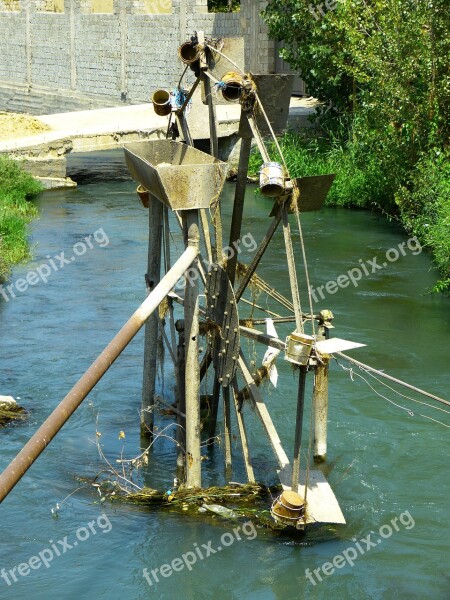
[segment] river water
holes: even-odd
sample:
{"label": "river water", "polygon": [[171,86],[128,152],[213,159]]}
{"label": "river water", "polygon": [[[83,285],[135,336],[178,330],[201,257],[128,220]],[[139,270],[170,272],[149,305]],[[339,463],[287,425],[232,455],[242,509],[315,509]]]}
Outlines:
{"label": "river water", "polygon": [[[328,461],[322,465],[347,520],[346,526],[324,526],[293,539],[240,523],[240,540],[233,530],[238,524],[216,517],[178,515],[102,501],[95,488],[80,483],[79,477],[92,477],[107,467],[96,444],[115,468],[120,457],[132,458],[140,453],[139,426],[143,334],[138,335],[1,507],[0,597],[18,600],[158,598],[279,600],[310,599],[450,599],[448,492],[448,414],[400,396],[364,374],[370,384],[335,363],[331,365]],[[44,193],[37,201],[42,216],[31,225],[34,259],[16,268],[10,281],[25,289],[18,281],[37,268],[43,276],[26,290],[0,298],[0,393],[14,395],[31,412],[28,422],[1,430],[1,468],[5,467],[144,298],[148,214],[135,197],[135,184],[127,178],[120,155],[113,153],[75,160],[71,168],[86,175],[105,162],[109,172],[84,181],[77,189]],[[327,209],[302,216],[312,284],[319,302],[314,308],[331,308],[335,317],[333,335],[368,345],[351,353],[354,357],[443,397],[448,395],[449,299],[426,293],[437,279],[429,257],[413,240],[399,248],[408,239],[396,225],[368,212]],[[263,394],[288,454],[292,454],[297,383],[288,364],[280,358],[278,390],[266,386]],[[175,474],[171,419],[157,416],[159,430],[168,426],[168,437],[157,439],[145,482],[165,490],[171,488]],[[275,461],[256,417],[246,408],[252,455],[258,480],[274,483]],[[258,272],[281,292],[289,292],[283,240],[280,230]],[[248,191],[243,231],[260,241],[269,223],[270,203]],[[218,449],[205,462],[205,484],[224,481],[222,450]],[[319,293],[316,289],[359,267],[361,279],[342,288],[331,283]],[[173,373],[167,360],[162,392],[169,402],[173,397]],[[245,481],[238,442],[232,443],[235,462],[234,481]],[[226,221],[231,213],[233,186],[227,183],[222,202]],[[173,255],[181,253],[182,243],[173,220]],[[246,340],[243,347],[250,359],[262,353]],[[294,327],[285,325],[278,330],[281,338]],[[298,238],[293,224],[294,241],[299,255]]]}

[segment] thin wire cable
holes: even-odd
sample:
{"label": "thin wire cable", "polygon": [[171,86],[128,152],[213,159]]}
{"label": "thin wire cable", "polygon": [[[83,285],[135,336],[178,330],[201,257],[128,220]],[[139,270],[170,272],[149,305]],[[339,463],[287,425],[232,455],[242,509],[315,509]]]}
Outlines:
{"label": "thin wire cable", "polygon": [[[356,372],[350,367],[345,367],[336,361],[339,366],[344,370],[350,372],[350,377],[353,382],[353,375],[354,375],[362,379],[372,390],[376,394],[390,403],[399,408],[407,412],[412,417],[416,416],[416,413],[409,409],[395,402],[382,394],[371,385],[363,376]],[[450,426],[438,420],[423,414],[417,413],[421,417],[429,419],[438,423],[442,425],[447,428],[450,428]]]}
{"label": "thin wire cable", "polygon": [[443,404],[450,406],[450,402],[430,393],[420,389],[394,377],[382,371],[378,370],[352,358],[341,352],[336,352],[332,354],[339,356],[352,363],[367,370],[375,373],[381,377],[385,378],[397,384],[412,390],[422,395],[426,396]]}
{"label": "thin wire cable", "polygon": [[377,377],[369,371],[361,368],[363,371],[373,378],[382,385],[383,385],[397,394],[403,397],[412,401],[429,407],[436,410],[439,410],[448,414],[450,414],[450,411],[439,407],[416,399],[406,395],[393,388]]}

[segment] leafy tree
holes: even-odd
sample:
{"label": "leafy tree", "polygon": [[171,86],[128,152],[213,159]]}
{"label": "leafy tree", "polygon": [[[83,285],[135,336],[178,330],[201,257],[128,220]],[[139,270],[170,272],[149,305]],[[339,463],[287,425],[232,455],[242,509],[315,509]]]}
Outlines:
{"label": "leafy tree", "polygon": [[229,12],[239,10],[240,6],[240,0],[208,0],[208,10],[211,12]]}
{"label": "leafy tree", "polygon": [[[314,0],[270,0],[263,14],[272,37],[284,41],[283,58],[300,71],[310,93],[324,101],[319,120],[347,151],[346,162],[350,156],[355,173],[365,174],[362,180],[369,181],[368,173],[377,173],[377,187],[373,194],[376,203],[383,211],[400,216],[406,228],[411,230],[420,213],[426,216],[428,234],[424,225],[419,232],[423,240],[433,248],[436,260],[448,277],[448,263],[442,253],[449,253],[449,247],[444,238],[450,210],[450,198],[443,192],[450,190],[449,171],[443,168],[442,157],[449,158],[450,114],[450,13],[447,0],[325,0],[313,5]],[[432,196],[426,189],[431,177],[436,187],[441,180],[438,203],[431,205]],[[431,243],[430,230],[434,235]]]}

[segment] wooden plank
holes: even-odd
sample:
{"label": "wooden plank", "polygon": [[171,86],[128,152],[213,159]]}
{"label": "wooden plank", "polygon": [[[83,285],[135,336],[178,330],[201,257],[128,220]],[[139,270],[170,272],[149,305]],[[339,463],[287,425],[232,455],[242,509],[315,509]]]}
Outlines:
{"label": "wooden plank", "polygon": [[[241,145],[236,185],[230,234],[229,246],[232,248],[234,243],[238,243],[240,239],[244,205],[247,181],[252,139],[251,137],[245,137],[241,139]],[[232,285],[235,281],[238,253],[234,252],[227,262],[227,272]],[[241,120],[245,117],[241,114]]]}
{"label": "wooden plank", "polygon": [[[346,522],[337,500],[322,471],[310,470],[309,477],[307,499],[307,513],[306,524],[323,523],[345,524]],[[241,355],[239,365],[250,393],[250,400],[257,411],[267,433],[280,468],[277,472],[284,490],[291,490],[292,469],[287,456],[283,449],[279,438],[270,416],[250,373],[243,356]],[[301,497],[305,497],[305,475],[300,476],[300,483],[298,487],[298,492]]]}
{"label": "wooden plank", "polygon": [[259,416],[268,436],[276,458],[282,470],[284,470],[286,466],[289,466],[289,460],[282,446],[281,441],[276,430],[266,406],[249,370],[242,352],[241,351],[239,359],[239,365],[250,394],[250,399]]}
{"label": "wooden plank", "polygon": [[222,388],[223,403],[224,413],[224,436],[225,458],[225,472],[226,480],[229,481],[232,479],[232,459],[231,436],[231,418],[230,395],[230,389],[228,386]]}
{"label": "wooden plank", "polygon": [[252,260],[252,261],[248,267],[246,272],[235,295],[237,300],[239,301],[251,279],[275,232],[282,218],[282,207],[278,204],[276,208],[276,213],[273,220],[260,245],[256,251]]}
{"label": "wooden plank", "polygon": [[[154,425],[154,396],[156,392],[157,358],[157,342],[160,325],[158,313],[156,312],[150,316],[145,326],[144,347],[144,361],[141,418],[141,433],[145,438],[152,439]],[[161,249],[163,230],[163,205],[158,199],[150,195],[149,209],[148,258],[148,264],[146,276],[147,290],[147,296],[151,293],[160,281],[161,261]]]}
{"label": "wooden plank", "polygon": [[[184,309],[185,331],[185,360],[186,370],[185,374],[186,416],[186,486],[201,487],[201,451],[200,402],[199,350],[199,284],[198,280],[186,282]],[[197,210],[189,210],[183,216],[184,230],[188,239],[188,246],[199,250],[199,215]]]}
{"label": "wooden plank", "polygon": [[[307,499],[307,513],[306,524],[322,523],[345,524],[346,521],[335,495],[331,487],[322,472],[318,470],[311,470],[309,476]],[[300,483],[298,487],[298,493],[301,497],[305,498],[305,479],[303,474],[300,479]],[[283,490],[287,491],[291,489],[291,484],[290,477],[286,476],[282,482]]]}
{"label": "wooden plank", "polygon": [[236,377],[233,381],[233,396],[237,422],[240,435],[243,454],[245,469],[246,469],[247,479],[249,483],[254,483],[256,482],[253,468],[250,455],[245,424],[242,412],[239,409],[238,396],[239,392]]}

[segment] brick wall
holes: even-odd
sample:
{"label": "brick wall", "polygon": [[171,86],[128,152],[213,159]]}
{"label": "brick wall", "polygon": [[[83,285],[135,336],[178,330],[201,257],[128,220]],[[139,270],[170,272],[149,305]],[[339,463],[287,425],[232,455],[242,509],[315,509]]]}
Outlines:
{"label": "brick wall", "polygon": [[51,98],[51,109],[55,111],[55,97],[59,98],[57,110],[89,107],[93,101],[108,106],[125,102],[137,103],[148,101],[153,90],[161,87],[170,88],[176,85],[183,67],[177,59],[177,48],[197,30],[203,30],[209,37],[245,37],[246,67],[255,72],[274,72],[274,46],[268,39],[266,29],[258,14],[265,3],[258,0],[241,0],[241,12],[209,14],[205,0],[0,0],[0,109],[10,107],[11,95],[6,90],[15,90],[14,107],[21,106],[20,93],[27,97],[42,95],[42,106],[37,102],[24,102],[24,110],[47,112]]}

